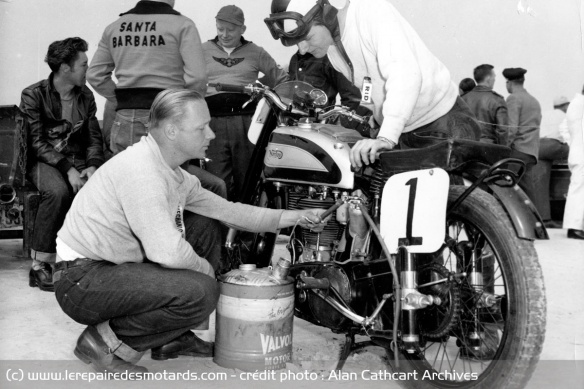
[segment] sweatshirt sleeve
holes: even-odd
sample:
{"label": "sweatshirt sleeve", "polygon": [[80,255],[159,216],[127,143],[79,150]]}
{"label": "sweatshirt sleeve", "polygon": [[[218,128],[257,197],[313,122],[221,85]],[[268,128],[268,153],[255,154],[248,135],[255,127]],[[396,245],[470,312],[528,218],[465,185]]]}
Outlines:
{"label": "sweatshirt sleeve", "polygon": [[215,273],[207,260],[197,255],[190,244],[184,239],[174,223],[174,216],[179,210],[170,208],[167,188],[164,181],[152,180],[142,176],[135,176],[126,180],[117,189],[119,199],[129,226],[131,227],[133,233],[141,243],[146,256],[150,261],[155,262],[166,268],[188,269],[211,275]]}
{"label": "sweatshirt sleeve", "polygon": [[240,203],[232,203],[219,196],[209,191],[202,188],[200,183],[194,186],[187,198],[185,209],[190,211],[225,223],[235,228],[253,232],[276,232],[283,210],[278,210],[256,207]]}
{"label": "sweatshirt sleeve", "polygon": [[412,114],[422,85],[422,76],[419,63],[407,30],[393,10],[382,2],[377,2],[382,9],[369,11],[369,20],[363,21],[365,34],[362,39],[372,46],[368,48],[377,54],[378,65],[382,77],[385,81],[383,86],[386,96],[382,106],[383,118],[383,123],[378,135],[397,143],[399,138]]}
{"label": "sweatshirt sleeve", "polygon": [[89,83],[94,89],[98,93],[102,96],[111,101],[116,101],[115,93],[116,85],[112,78],[112,74],[115,67],[114,61],[109,50],[108,39],[108,29],[106,28],[99,43],[98,48],[92,59],[90,66],[87,72],[87,79]]}
{"label": "sweatshirt sleeve", "polygon": [[279,84],[283,82],[288,80],[288,75],[286,71],[276,63],[276,62],[264,49],[260,47],[260,51],[259,62],[260,71],[265,74],[264,80],[265,79],[269,87],[274,87]]}
{"label": "sweatshirt sleeve", "polygon": [[195,24],[191,20],[187,20],[180,32],[180,52],[184,62],[184,79],[186,88],[197,91],[204,97],[207,89],[207,75],[205,57],[198,31]]}

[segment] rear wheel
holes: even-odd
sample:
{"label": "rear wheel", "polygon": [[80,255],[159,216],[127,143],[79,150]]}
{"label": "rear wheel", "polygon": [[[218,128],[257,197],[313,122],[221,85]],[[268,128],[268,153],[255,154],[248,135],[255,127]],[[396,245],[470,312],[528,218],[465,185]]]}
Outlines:
{"label": "rear wheel", "polygon": [[[518,238],[504,210],[494,198],[484,191],[476,190],[464,202],[447,217],[447,236],[443,248],[432,255],[420,257],[420,262],[427,261],[418,271],[420,285],[448,274],[452,280],[435,287],[420,287],[421,292],[440,296],[443,302],[439,307],[418,311],[420,339],[419,347],[413,353],[401,352],[400,370],[416,374],[417,380],[402,381],[406,387],[477,388],[521,388],[525,386],[534,370],[540,355],[545,334],[546,306],[542,273],[533,242]],[[449,202],[452,203],[464,191],[465,187],[455,186],[450,189]],[[388,352],[388,358],[393,364],[393,352]]]}

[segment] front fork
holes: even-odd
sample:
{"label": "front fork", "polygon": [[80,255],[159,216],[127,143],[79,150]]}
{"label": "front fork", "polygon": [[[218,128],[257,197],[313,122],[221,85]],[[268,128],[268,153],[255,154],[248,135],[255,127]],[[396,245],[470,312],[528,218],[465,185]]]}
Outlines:
{"label": "front fork", "polygon": [[481,241],[474,245],[470,242],[463,242],[462,256],[463,266],[467,274],[467,278],[471,293],[475,296],[466,300],[474,306],[468,308],[472,313],[472,320],[468,320],[468,325],[466,332],[465,346],[475,351],[479,351],[481,344],[485,339],[484,328],[480,321],[480,309],[493,307],[497,302],[497,298],[494,294],[493,282],[494,272],[493,254],[485,249],[485,242]]}
{"label": "front fork", "polygon": [[420,340],[419,333],[419,328],[417,324],[417,310],[425,308],[432,304],[440,304],[440,299],[431,295],[426,295],[419,292],[418,287],[418,275],[416,269],[416,256],[408,251],[406,247],[402,246],[398,251],[397,264],[402,289],[401,294],[401,337],[403,350],[409,353],[414,353],[418,349]]}

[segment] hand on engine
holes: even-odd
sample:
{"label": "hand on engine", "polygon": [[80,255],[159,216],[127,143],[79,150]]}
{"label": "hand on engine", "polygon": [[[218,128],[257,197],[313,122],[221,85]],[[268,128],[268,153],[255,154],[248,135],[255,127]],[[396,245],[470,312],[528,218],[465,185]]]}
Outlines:
{"label": "hand on engine", "polygon": [[328,221],[331,217],[330,215],[323,219],[322,220],[321,215],[327,211],[324,209],[312,209],[300,211],[303,213],[298,223],[301,227],[309,229],[314,232],[322,232]]}
{"label": "hand on engine", "polygon": [[331,216],[324,218],[319,217],[327,211],[324,209],[307,209],[305,210],[286,210],[282,214],[278,228],[284,228],[293,226],[297,224],[304,228],[311,229],[316,232],[321,232]]}

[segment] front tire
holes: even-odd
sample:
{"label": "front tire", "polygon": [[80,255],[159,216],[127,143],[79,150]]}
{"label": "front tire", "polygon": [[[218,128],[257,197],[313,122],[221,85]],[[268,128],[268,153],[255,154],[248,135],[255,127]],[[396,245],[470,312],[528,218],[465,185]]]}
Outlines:
{"label": "front tire", "polygon": [[[475,190],[460,206],[447,216],[447,242],[440,251],[431,255],[423,255],[420,262],[427,261],[425,265],[445,267],[452,275],[467,272],[459,283],[452,283],[449,287],[458,288],[461,311],[451,315],[442,315],[441,318],[452,318],[448,333],[440,338],[424,336],[424,328],[420,329],[420,345],[414,353],[401,352],[400,371],[415,373],[418,380],[402,381],[403,386],[411,388],[523,388],[529,380],[539,359],[545,335],[546,311],[545,288],[541,269],[532,241],[519,239],[504,209],[492,196],[481,190]],[[484,278],[482,287],[470,278],[468,263],[468,258],[473,258],[472,262]],[[467,189],[461,186],[450,186],[449,203],[453,202]],[[483,307],[486,295],[497,301],[493,306]],[[388,351],[389,362],[393,364],[393,352]],[[421,322],[420,327],[433,325]]]}

